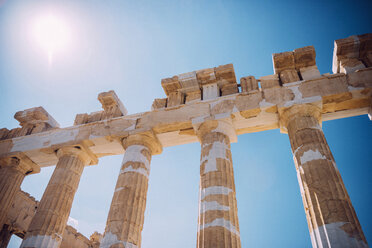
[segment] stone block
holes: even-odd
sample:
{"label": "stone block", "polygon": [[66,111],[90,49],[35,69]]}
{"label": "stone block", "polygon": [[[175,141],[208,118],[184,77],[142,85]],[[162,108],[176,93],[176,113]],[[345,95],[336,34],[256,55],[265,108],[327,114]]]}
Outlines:
{"label": "stone block", "polygon": [[361,59],[367,68],[368,67],[372,67],[372,51],[367,52],[369,53],[364,54],[364,55]]}
{"label": "stone block", "polygon": [[196,73],[198,81],[201,85],[212,84],[216,82],[217,81],[214,68],[209,68],[205,69],[196,71]]}
{"label": "stone block", "polygon": [[261,88],[264,89],[272,88],[276,87],[280,87],[279,78],[277,74],[273,74],[273,75],[264,76],[259,79],[260,80]]}
{"label": "stone block", "polygon": [[87,123],[96,122],[102,120],[102,116],[104,112],[105,111],[96,111],[98,112],[93,112],[89,114]]}
{"label": "stone block", "polygon": [[8,135],[9,131],[7,128],[3,128],[1,129],[0,130],[0,140],[5,139],[6,139],[7,135]]}
{"label": "stone block", "polygon": [[294,50],[294,55],[296,71],[297,70],[301,69],[300,68],[312,66],[316,65],[316,55],[315,50],[313,46],[309,46],[305,47],[297,49]]}
{"label": "stone block", "polygon": [[249,76],[247,77],[242,77],[240,80],[241,88],[242,92],[257,92],[259,90],[258,83],[254,76]]}
{"label": "stone block", "polygon": [[272,56],[274,69],[274,73],[277,74],[284,70],[293,69],[295,69],[295,65],[294,54],[293,52],[285,52],[281,53],[274,53]]}
{"label": "stone block", "polygon": [[167,98],[162,98],[158,99],[154,99],[151,109],[153,110],[158,109],[165,108],[167,103]]}
{"label": "stone block", "polygon": [[185,103],[189,103],[197,101],[200,101],[201,99],[201,91],[199,90],[195,91],[194,91],[186,93],[186,96]]}
{"label": "stone block", "polygon": [[203,100],[205,100],[214,99],[220,96],[219,88],[217,84],[218,83],[214,83],[214,84],[203,85]]}
{"label": "stone block", "polygon": [[184,92],[193,91],[199,89],[199,86],[196,73],[195,71],[191,72],[185,73],[178,75],[178,79],[181,86],[181,91]]}
{"label": "stone block", "polygon": [[15,119],[19,122],[21,126],[34,125],[41,123],[46,123],[52,128],[59,127],[59,125],[51,115],[42,107],[34,107],[36,108],[32,108],[21,111],[18,111],[14,116]]}
{"label": "stone block", "polygon": [[89,115],[86,113],[82,113],[84,114],[77,114],[75,118],[74,125],[79,125],[88,123]]}
{"label": "stone block", "polygon": [[181,85],[178,79],[178,76],[175,76],[171,78],[166,78],[161,80],[161,84],[163,88],[166,95],[168,96],[171,93],[169,92],[174,92],[180,89],[181,87]]}
{"label": "stone block", "polygon": [[234,64],[225,64],[227,65],[222,65],[214,68],[217,81],[220,81],[219,85],[221,84],[232,83],[236,83],[236,79],[234,70],[233,65]]}
{"label": "stone block", "polygon": [[349,58],[357,58],[359,57],[359,53],[360,43],[358,36],[356,36],[355,35],[343,39],[335,40],[335,52],[337,56],[345,56]]}
{"label": "stone block", "polygon": [[124,106],[123,104],[114,91],[110,90],[112,91],[104,92],[103,92],[98,95],[98,100],[100,101],[105,112],[109,112],[108,116],[113,117],[125,116],[127,114],[127,110]]}
{"label": "stone block", "polygon": [[184,94],[176,91],[177,92],[170,92],[169,96],[168,97],[167,103],[167,107],[172,107],[177,106],[184,103]]}
{"label": "stone block", "polygon": [[368,33],[370,34],[366,34],[360,35],[358,36],[360,44],[359,49],[359,58],[362,58],[366,56],[367,54],[372,52],[372,33]]}
{"label": "stone block", "polygon": [[284,84],[299,81],[300,79],[296,70],[292,69],[287,69],[289,70],[284,70],[280,72],[280,79],[283,85]]}
{"label": "stone block", "polygon": [[304,68],[300,68],[300,73],[303,80],[310,80],[321,77],[320,73],[316,65],[307,67]]}
{"label": "stone block", "polygon": [[221,87],[221,96],[229,95],[238,93],[239,92],[238,87],[239,86],[235,83],[233,84],[226,84]]}
{"label": "stone block", "polygon": [[365,66],[359,59],[353,58],[349,58],[351,59],[342,59],[340,62],[340,72],[343,73],[347,74],[353,72],[357,71],[355,70],[364,69],[365,67]]}

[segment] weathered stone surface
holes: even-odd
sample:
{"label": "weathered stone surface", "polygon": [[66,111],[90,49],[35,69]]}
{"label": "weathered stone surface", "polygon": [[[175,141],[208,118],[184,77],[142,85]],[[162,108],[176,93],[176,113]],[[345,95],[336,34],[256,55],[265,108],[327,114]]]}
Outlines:
{"label": "weathered stone surface", "polygon": [[277,74],[284,70],[291,70],[295,69],[295,64],[294,53],[292,52],[285,52],[281,53],[274,53],[272,56],[274,69],[274,73]]}
{"label": "weathered stone surface", "polygon": [[197,76],[198,80],[202,86],[203,85],[204,85],[216,83],[217,80],[216,77],[214,68],[209,68],[205,69],[196,71]]}
{"label": "weathered stone surface", "polygon": [[280,72],[280,79],[283,85],[284,84],[299,81],[300,79],[298,75],[298,72],[294,69],[287,69],[289,70],[284,70]]}
{"label": "weathered stone surface", "polygon": [[246,92],[250,93],[257,92],[259,90],[258,83],[254,76],[250,76],[246,77],[242,77],[240,80],[242,92]]}
{"label": "weathered stone surface", "polygon": [[57,153],[59,160],[41,200],[35,216],[34,216],[23,241],[21,247],[33,248],[42,247],[59,247],[61,243],[63,234],[70,212],[74,196],[77,189],[84,166],[90,163],[91,159],[89,155],[80,148],[72,147],[64,147],[66,148],[59,149]]}
{"label": "weathered stone surface", "polygon": [[152,106],[152,108],[150,109],[154,110],[158,109],[165,108],[167,103],[167,98],[162,98],[158,99],[154,99]]}
{"label": "weathered stone surface", "polygon": [[11,206],[17,193],[20,189],[21,184],[25,176],[26,175],[32,173],[39,172],[40,170],[36,164],[26,158],[21,159],[13,157],[11,158],[1,159],[0,162],[0,231],[6,221],[8,213]]}
{"label": "weathered stone surface", "polygon": [[127,113],[127,109],[126,109],[121,101],[113,90],[107,92],[103,92],[98,95],[98,100],[100,101],[105,112],[109,113],[113,116],[109,116],[112,118],[112,117],[125,116]]}
{"label": "weathered stone surface", "polygon": [[238,87],[239,86],[235,83],[236,84],[227,84],[222,86],[221,89],[221,96],[224,96],[238,93],[239,92]]}
{"label": "weathered stone surface", "polygon": [[306,67],[315,66],[316,64],[316,55],[315,50],[313,46],[306,46],[308,47],[299,48],[294,50],[295,67],[298,71],[302,68]]}
{"label": "weathered stone surface", "polygon": [[197,243],[197,247],[214,248],[241,247],[238,217],[237,216],[237,207],[231,152],[229,135],[231,127],[226,129],[226,123],[219,121],[207,121],[197,128],[197,132],[201,145],[200,185],[199,208]]}
{"label": "weathered stone surface", "polygon": [[198,90],[186,93],[186,96],[185,103],[191,103],[196,102],[201,100],[201,92],[199,88]]}
{"label": "weathered stone surface", "polygon": [[92,242],[80,233],[74,228],[70,226],[67,225],[63,233],[62,240],[60,247],[61,248],[92,248]]}
{"label": "weathered stone surface", "polygon": [[168,107],[172,107],[180,105],[184,103],[184,94],[180,92],[170,92],[168,97],[167,106]]}
{"label": "weathered stone surface", "polygon": [[166,78],[161,80],[161,84],[167,96],[172,92],[174,92],[181,88],[181,85],[178,79],[178,76],[175,76],[171,78]]}
{"label": "weathered stone surface", "polygon": [[303,80],[312,80],[321,77],[320,73],[316,65],[307,67],[300,68],[300,70],[299,71]]}
{"label": "weathered stone surface", "polygon": [[262,89],[267,89],[276,87],[280,87],[280,85],[279,78],[277,74],[272,74],[274,75],[271,75],[260,77],[260,84]]}
{"label": "weathered stone surface", "polygon": [[297,105],[284,110],[281,115],[282,121],[287,128],[292,150],[305,211],[313,247],[353,247],[360,248],[368,247],[366,240],[357,217],[338,170],[319,123],[321,114],[320,110],[317,106],[311,105]]}
{"label": "weathered stone surface", "polygon": [[114,91],[110,91],[106,92],[103,92],[98,95],[98,99],[102,105],[103,111],[99,111],[93,112],[89,114],[85,113],[81,114],[77,114],[75,118],[74,125],[79,125],[84,124],[101,121],[101,120],[105,120],[117,117],[125,116],[127,114],[127,110]]}
{"label": "weathered stone surface", "polygon": [[162,149],[160,143],[154,135],[145,136],[141,135],[134,135],[128,137],[123,141],[123,145],[126,150],[117,182],[108,217],[104,236],[101,243],[100,247],[104,248],[125,247],[141,247],[141,234],[143,227],[148,185],[148,179],[150,171],[150,165],[152,154],[157,154]]}
{"label": "weathered stone surface", "polygon": [[[356,35],[341,39],[335,41],[333,57],[333,64],[332,69],[333,73],[338,73],[342,72],[347,73],[353,72],[357,70],[362,68],[362,64],[365,66],[369,67],[372,65],[371,61],[372,45],[372,33],[368,33],[370,34]],[[360,60],[360,63],[356,62]]]}

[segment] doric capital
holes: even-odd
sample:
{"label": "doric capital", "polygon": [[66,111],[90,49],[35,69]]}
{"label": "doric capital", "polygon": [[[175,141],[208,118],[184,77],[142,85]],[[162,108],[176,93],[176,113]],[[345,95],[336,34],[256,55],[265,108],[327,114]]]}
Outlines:
{"label": "doric capital", "polygon": [[16,157],[1,158],[0,163],[0,167],[8,167],[6,166],[12,167],[20,172],[25,175],[33,174],[35,173],[39,173],[40,171],[40,167],[25,155],[20,155]]}
{"label": "doric capital", "polygon": [[321,107],[317,104],[302,104],[300,105],[296,105],[286,108],[280,108],[278,109],[280,121],[280,129],[282,133],[287,133],[287,128],[289,123],[293,118],[301,116],[304,117],[309,116],[313,117],[318,120],[320,125],[321,125]]}
{"label": "doric capital", "polygon": [[160,142],[153,131],[147,131],[140,133],[136,134],[132,134],[122,140],[122,143],[125,150],[130,146],[133,145],[141,145],[145,146],[150,149],[152,155],[157,155],[162,153],[162,146]]}
{"label": "doric capital", "polygon": [[194,125],[194,128],[199,139],[200,141],[204,135],[211,132],[217,132],[222,133],[228,136],[230,140],[231,144],[237,142],[237,137],[234,126],[233,125],[231,119],[221,119],[217,120],[207,120],[203,122],[198,125]]}
{"label": "doric capital", "polygon": [[73,156],[77,157],[81,160],[83,161],[84,165],[94,165],[98,163],[98,158],[88,149],[83,146],[78,145],[76,146],[68,146],[60,148],[56,151],[56,154],[58,158],[60,158],[64,156]]}

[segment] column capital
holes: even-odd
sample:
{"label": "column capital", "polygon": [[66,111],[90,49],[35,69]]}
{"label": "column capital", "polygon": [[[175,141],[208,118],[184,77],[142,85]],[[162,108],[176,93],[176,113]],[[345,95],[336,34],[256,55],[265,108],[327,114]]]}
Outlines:
{"label": "column capital", "polygon": [[98,159],[95,154],[94,154],[88,149],[83,146],[79,145],[75,146],[68,146],[60,148],[56,151],[56,154],[58,158],[60,158],[67,155],[70,156],[75,156],[79,158],[79,159],[83,161],[84,165],[94,165],[98,163]]}
{"label": "column capital", "polygon": [[11,157],[3,158],[0,159],[0,167],[8,167],[6,166],[12,167],[20,172],[25,175],[33,174],[41,172],[40,171],[40,167],[30,159],[26,156],[22,154],[19,155]]}
{"label": "column capital", "polygon": [[156,134],[152,131],[145,131],[145,132],[134,134],[132,134],[122,140],[122,144],[125,150],[130,146],[133,145],[141,145],[145,146],[150,149],[152,155],[157,155],[162,153],[162,145],[156,136]]}
{"label": "column capital", "polygon": [[207,133],[214,132],[219,132],[224,134],[229,137],[230,141],[230,143],[234,143],[237,142],[237,136],[231,119],[220,119],[218,120],[207,120],[201,123],[193,123],[193,126],[199,140]]}
{"label": "column capital", "polygon": [[288,132],[287,128],[289,123],[293,118],[301,116],[302,117],[310,116],[313,117],[318,120],[320,127],[321,125],[321,103],[317,104],[308,104],[294,105],[290,107],[286,108],[279,108],[278,110],[279,114],[279,118],[280,130],[283,134]]}

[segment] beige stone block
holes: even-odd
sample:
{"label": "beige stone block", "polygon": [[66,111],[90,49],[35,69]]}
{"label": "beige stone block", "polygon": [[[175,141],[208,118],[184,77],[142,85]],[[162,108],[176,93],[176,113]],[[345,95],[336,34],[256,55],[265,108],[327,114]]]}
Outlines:
{"label": "beige stone block", "polygon": [[209,68],[205,69],[196,71],[197,78],[199,83],[202,85],[211,84],[216,82],[217,81],[214,68]]}
{"label": "beige stone block", "polygon": [[178,75],[178,79],[180,83],[182,91],[183,92],[192,91],[196,89],[199,89],[199,86],[196,73],[194,70],[193,72],[191,72],[180,74]]}
{"label": "beige stone block", "polygon": [[189,103],[197,101],[200,101],[201,99],[201,91],[199,90],[195,91],[194,91],[186,93],[186,96],[185,103]]}
{"label": "beige stone block", "polygon": [[165,108],[167,103],[167,98],[162,98],[158,99],[154,99],[151,109],[153,110],[158,109]]}
{"label": "beige stone block", "polygon": [[101,103],[104,110],[106,112],[111,113],[107,115],[114,117],[123,116],[127,115],[127,110],[123,104],[114,91],[110,90],[112,91],[104,92],[103,92],[98,95],[98,99]]}
{"label": "beige stone block", "polygon": [[355,35],[343,39],[335,40],[335,43],[336,55],[341,56],[339,55],[345,56],[349,58],[358,58],[359,56],[359,52],[360,44],[358,36],[356,36]]}
{"label": "beige stone block", "polygon": [[246,77],[243,77],[240,79],[241,89],[242,92],[257,92],[259,88],[258,85],[258,83],[254,76],[250,76]]}
{"label": "beige stone block", "polygon": [[303,80],[311,80],[317,78],[319,78],[321,76],[319,71],[316,65],[308,67],[300,68],[300,73]]}
{"label": "beige stone block", "polygon": [[86,113],[82,113],[84,114],[77,114],[75,118],[74,125],[79,125],[84,124],[88,122],[89,115]]}
{"label": "beige stone block", "polygon": [[236,84],[227,84],[222,86],[221,89],[221,96],[229,95],[238,93],[239,92],[238,87],[239,86],[235,83]]}
{"label": "beige stone block", "polygon": [[288,69],[290,70],[284,70],[280,72],[280,79],[283,85],[284,84],[299,81],[300,79],[296,70],[292,69]]}
{"label": "beige stone block", "polygon": [[259,79],[260,80],[261,88],[264,89],[272,88],[276,87],[280,87],[279,78],[277,74],[273,74],[273,75],[264,76]]}
{"label": "beige stone block", "polygon": [[180,89],[181,87],[181,85],[178,79],[178,76],[175,76],[171,78],[166,78],[161,80],[161,84],[163,88],[166,95],[168,96],[171,93],[169,92],[174,92]]}
{"label": "beige stone block", "polygon": [[180,92],[170,92],[169,96],[168,97],[167,103],[167,107],[170,107],[177,106],[184,103],[184,94]]}
{"label": "beige stone block", "polygon": [[361,57],[361,59],[367,68],[368,67],[372,67],[372,51],[369,51],[362,56],[364,57]]}
{"label": "beige stone block", "polygon": [[366,54],[371,53],[372,51],[372,33],[370,33],[361,35],[358,36],[360,44],[359,51],[359,58],[362,58],[366,56]]}
{"label": "beige stone block", "polygon": [[21,111],[18,111],[14,116],[15,119],[19,122],[21,126],[28,125],[34,125],[40,123],[48,123],[49,126],[53,128],[55,127],[59,127],[59,125],[53,117],[42,107],[34,107],[36,108],[32,108]]}
{"label": "beige stone block", "polygon": [[218,81],[225,81],[228,83],[236,83],[236,79],[234,70],[233,65],[234,64],[225,64],[227,65],[222,65],[214,68],[215,72],[216,78]]}
{"label": "beige stone block", "polygon": [[312,66],[316,65],[316,55],[315,50],[313,46],[308,46],[306,47],[305,47],[297,49],[294,50],[295,66],[298,71],[300,68]]}
{"label": "beige stone block", "polygon": [[101,120],[104,113],[104,111],[98,111],[96,112],[90,113],[90,115],[88,117],[88,123],[99,121]]}
{"label": "beige stone block", "polygon": [[213,84],[203,85],[203,100],[215,99],[216,98],[220,96],[220,91],[218,86],[217,83],[215,83]]}
{"label": "beige stone block", "polygon": [[285,52],[281,53],[275,53],[272,55],[274,70],[275,73],[277,74],[284,70],[293,69],[295,69],[295,64],[294,53],[292,52]]}
{"label": "beige stone block", "polygon": [[365,67],[365,65],[359,59],[353,58],[349,58],[351,59],[342,59],[340,62],[340,72],[346,74],[354,72],[357,70],[364,69]]}

